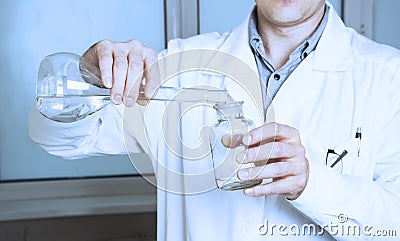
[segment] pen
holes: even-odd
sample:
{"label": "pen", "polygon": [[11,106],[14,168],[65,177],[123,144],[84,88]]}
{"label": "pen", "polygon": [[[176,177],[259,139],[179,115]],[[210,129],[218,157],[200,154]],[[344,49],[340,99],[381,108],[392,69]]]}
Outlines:
{"label": "pen", "polygon": [[357,156],[359,157],[360,153],[361,137],[362,137],[361,131],[361,127],[357,127],[356,132],[355,138],[358,139],[358,150],[357,154],[358,152]]}

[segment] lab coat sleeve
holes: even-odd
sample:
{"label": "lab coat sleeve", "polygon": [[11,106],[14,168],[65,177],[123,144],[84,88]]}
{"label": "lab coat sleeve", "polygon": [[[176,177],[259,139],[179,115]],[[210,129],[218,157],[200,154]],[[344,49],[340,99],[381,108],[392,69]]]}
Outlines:
{"label": "lab coat sleeve", "polygon": [[[146,139],[143,135],[143,130],[147,130],[144,121],[142,108],[139,106],[131,107],[135,111],[128,111],[130,115],[128,120],[123,115],[128,112],[124,105],[116,105],[110,104],[101,110],[81,120],[70,123],[61,123],[50,120],[41,115],[35,103],[30,112],[28,123],[29,133],[32,140],[46,150],[50,154],[62,157],[66,159],[76,159],[107,154],[122,154],[144,152],[149,152],[149,147]],[[160,52],[157,57],[161,60],[168,54],[174,53],[180,50],[180,39],[170,41],[166,50]],[[129,143],[124,142],[125,137],[129,137]]]}
{"label": "lab coat sleeve", "polygon": [[[35,104],[31,109],[28,122],[30,138],[36,143],[46,150],[50,154],[62,157],[66,159],[75,159],[108,154],[115,154],[115,155],[132,153],[149,152],[149,144],[143,133],[148,131],[143,116],[143,108],[137,105],[132,107],[128,111],[124,105],[116,105],[110,104],[101,110],[81,120],[70,123],[61,123],[50,120],[41,115]],[[180,50],[179,40],[171,40],[168,45],[168,49],[162,51],[157,55],[162,64],[162,59],[168,54],[176,52]],[[129,117],[125,117],[125,113],[129,113]],[[130,138],[128,142],[126,138]]]}
{"label": "lab coat sleeve", "polygon": [[[41,115],[35,104],[31,109],[28,124],[31,139],[51,154],[60,156],[66,159],[75,159],[106,154],[126,154],[123,135],[123,125],[122,123],[123,105],[117,106],[110,104],[103,109],[79,121],[70,123],[61,123],[50,120]],[[136,140],[130,141],[130,152],[141,152],[142,148]],[[139,122],[142,118],[137,118]]]}
{"label": "lab coat sleeve", "polygon": [[[373,109],[381,122],[376,125],[378,135],[376,136],[377,152],[374,169],[370,178],[350,175],[342,175],[329,169],[315,160],[309,159],[310,171],[308,183],[302,195],[294,201],[290,201],[293,206],[308,216],[320,225],[336,224],[338,228],[325,226],[326,230],[332,234],[337,240],[380,240],[381,230],[393,230],[398,236],[386,237],[386,240],[399,240],[400,232],[400,139],[400,99],[398,95],[400,82],[400,74],[398,70],[397,73],[391,76],[388,82],[382,83],[386,90],[379,95],[383,101],[379,103],[380,109]],[[360,233],[348,234],[346,230],[352,226],[356,226]],[[341,227],[347,228],[343,234]]]}

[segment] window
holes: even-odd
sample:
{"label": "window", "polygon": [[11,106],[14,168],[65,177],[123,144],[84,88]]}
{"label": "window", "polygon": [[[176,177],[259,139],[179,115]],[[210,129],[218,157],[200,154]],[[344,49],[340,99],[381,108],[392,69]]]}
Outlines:
{"label": "window", "polygon": [[[133,38],[141,39],[146,45],[159,50],[164,49],[164,5],[163,0],[151,0],[147,1],[137,0],[88,0],[84,1],[76,0],[63,1],[45,0],[28,1],[18,0],[5,0],[0,2],[0,27],[2,34],[0,41],[0,71],[2,87],[0,91],[2,98],[0,105],[1,112],[0,123],[0,180],[8,180],[86,177],[93,176],[134,174],[135,170],[127,156],[113,156],[88,158],[83,160],[68,161],[48,154],[30,140],[27,128],[28,114],[35,96],[35,82],[40,61],[46,55],[56,52],[65,51],[81,54],[90,46],[99,40],[106,39],[117,41],[126,41]],[[138,153],[137,158],[146,159],[146,155]]]}

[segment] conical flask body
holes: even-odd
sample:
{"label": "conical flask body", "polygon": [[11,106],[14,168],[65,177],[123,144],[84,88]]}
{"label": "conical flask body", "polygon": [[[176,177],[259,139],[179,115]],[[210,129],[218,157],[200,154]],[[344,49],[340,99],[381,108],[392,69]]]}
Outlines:
{"label": "conical flask body", "polygon": [[46,117],[53,120],[61,122],[73,122],[84,118],[89,115],[94,113],[110,103],[110,90],[103,87],[100,78],[100,72],[98,68],[92,65],[80,56],[72,53],[62,53],[64,52],[50,55],[44,58],[39,67],[36,90],[36,100],[39,111]]}

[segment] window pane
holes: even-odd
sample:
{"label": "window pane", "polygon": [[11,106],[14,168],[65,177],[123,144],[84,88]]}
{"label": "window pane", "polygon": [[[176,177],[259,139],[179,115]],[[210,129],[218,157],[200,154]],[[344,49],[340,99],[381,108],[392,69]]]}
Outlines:
{"label": "window pane", "polygon": [[330,0],[330,1],[332,4],[334,8],[339,15],[340,16],[342,16],[341,10],[342,8],[342,0]]}
{"label": "window pane", "polygon": [[[160,51],[164,46],[164,27],[163,0],[110,0],[37,0],[33,1],[17,0],[1,0],[0,5],[0,28],[2,35],[0,39],[0,71],[2,88],[0,90],[2,100],[0,104],[1,115],[0,120],[0,180],[19,179],[87,176],[123,174],[130,174],[135,171],[127,156],[102,157],[90,158],[82,160],[68,161],[57,157],[51,156],[33,143],[28,136],[27,123],[28,113],[35,97],[35,83],[39,64],[42,58],[51,53],[65,51],[81,54],[90,46],[97,41],[104,39],[119,41],[126,41],[132,38],[140,39],[148,46]],[[145,155],[138,155],[138,158],[146,159]]]}
{"label": "window pane", "polygon": [[397,48],[400,49],[400,31],[398,25],[400,21],[400,15],[397,13],[400,8],[400,1],[396,0],[375,0],[375,18],[374,31],[375,29],[374,37],[376,41],[381,43],[388,44]]}
{"label": "window pane", "polygon": [[214,32],[215,31],[221,33],[228,31],[240,24],[250,13],[254,4],[255,4],[253,0],[233,0],[199,0],[200,33]]}

